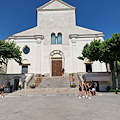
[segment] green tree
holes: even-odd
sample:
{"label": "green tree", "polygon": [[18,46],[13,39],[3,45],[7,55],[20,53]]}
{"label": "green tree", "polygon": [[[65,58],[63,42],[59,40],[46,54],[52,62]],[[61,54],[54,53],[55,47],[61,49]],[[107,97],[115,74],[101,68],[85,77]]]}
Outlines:
{"label": "green tree", "polygon": [[7,65],[6,60],[13,59],[17,62],[20,63],[21,63],[22,60],[21,55],[22,52],[20,51],[20,47],[18,46],[13,42],[7,42],[0,40],[0,65],[5,64]]}
{"label": "green tree", "polygon": [[113,38],[109,38],[102,42],[99,40],[95,40],[91,42],[87,49],[84,49],[82,52],[82,57],[80,56],[77,58],[80,59],[85,60],[83,59],[87,58],[91,61],[97,61],[99,60],[101,62],[105,62],[106,64],[109,63],[110,65],[112,75],[113,87],[114,88],[116,88],[115,72],[114,65],[116,64],[113,64],[117,61],[120,61],[120,34],[116,33],[117,34],[113,34],[112,37]]}

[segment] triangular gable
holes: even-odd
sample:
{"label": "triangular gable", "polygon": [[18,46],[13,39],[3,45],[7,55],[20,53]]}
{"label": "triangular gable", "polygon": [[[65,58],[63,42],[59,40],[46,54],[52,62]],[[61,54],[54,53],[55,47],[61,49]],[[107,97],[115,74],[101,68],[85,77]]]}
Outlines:
{"label": "triangular gable", "polygon": [[81,38],[82,36],[82,38],[86,37],[90,37],[88,38],[93,37],[104,37],[104,33],[102,32],[90,29],[78,26],[75,26],[74,29],[71,29],[71,34],[69,36],[70,40],[72,38]]}
{"label": "triangular gable", "polygon": [[76,8],[66,3],[61,0],[52,0],[50,1],[37,9],[37,11],[40,10],[47,10],[60,9],[74,9],[75,11]]}
{"label": "triangular gable", "polygon": [[15,34],[13,35],[11,36],[27,36],[36,35],[37,27],[36,27],[29,29]]}
{"label": "triangular gable", "polygon": [[75,27],[73,32],[76,32],[76,34],[103,34],[103,32],[98,31],[86,28],[78,26]]}

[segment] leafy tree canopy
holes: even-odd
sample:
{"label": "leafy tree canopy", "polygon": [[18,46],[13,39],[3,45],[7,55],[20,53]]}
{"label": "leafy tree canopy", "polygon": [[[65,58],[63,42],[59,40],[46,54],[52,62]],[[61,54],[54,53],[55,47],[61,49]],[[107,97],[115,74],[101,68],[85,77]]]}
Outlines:
{"label": "leafy tree canopy", "polygon": [[115,66],[114,62],[120,61],[120,32],[119,34],[117,33],[115,34],[114,35],[113,33],[112,38],[109,38],[102,42],[99,40],[93,40],[90,44],[87,49],[83,49],[82,54],[82,56],[79,56],[78,59],[85,60],[83,59],[87,58],[91,61],[98,61],[103,62],[111,64],[110,65],[112,76],[113,84],[113,88],[117,87],[116,86],[115,75],[114,67],[115,69],[114,65]]}
{"label": "leafy tree canopy", "polygon": [[109,38],[102,42],[100,41],[102,40],[93,40],[90,44],[87,49],[83,49],[82,53],[82,57],[80,56],[77,58],[80,59],[85,60],[83,59],[87,58],[91,61],[97,61],[99,60],[101,62],[110,63],[114,61],[120,60],[120,32],[119,34],[117,33],[115,34],[114,35],[113,33],[112,38]]}
{"label": "leafy tree canopy", "polygon": [[0,40],[0,62],[1,66],[3,63],[6,64],[6,60],[10,59],[14,59],[16,62],[21,63],[22,58],[21,57],[21,53],[23,52],[20,51],[20,47],[18,46],[13,42],[7,42]]}

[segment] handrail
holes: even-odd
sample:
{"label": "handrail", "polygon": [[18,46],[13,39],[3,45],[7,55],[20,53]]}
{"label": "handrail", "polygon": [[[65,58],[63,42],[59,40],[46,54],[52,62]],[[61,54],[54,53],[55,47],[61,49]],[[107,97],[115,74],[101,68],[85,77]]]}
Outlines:
{"label": "handrail", "polygon": [[27,84],[27,88],[33,78],[34,77],[34,73],[28,78],[28,82],[26,82]]}
{"label": "handrail", "polygon": [[[86,75],[82,73],[78,73],[78,75],[79,81],[85,82],[84,81],[86,80],[85,76]],[[84,77],[84,78],[83,79],[83,77]]]}

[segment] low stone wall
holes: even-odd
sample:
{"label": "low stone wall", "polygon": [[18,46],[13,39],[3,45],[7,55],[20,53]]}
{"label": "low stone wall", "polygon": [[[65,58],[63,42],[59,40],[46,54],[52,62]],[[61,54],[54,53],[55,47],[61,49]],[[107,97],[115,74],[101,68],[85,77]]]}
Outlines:
{"label": "low stone wall", "polygon": [[[15,85],[15,81],[16,79],[20,82],[17,84],[22,85],[20,86],[24,88],[24,85],[25,77],[27,77],[23,74],[4,74],[0,75],[0,87],[2,83],[4,83],[5,89],[6,90],[9,90],[5,88],[7,88],[11,87],[11,89],[7,92],[11,91],[11,92],[14,91],[16,86]],[[4,91],[6,92],[8,91]]]}

